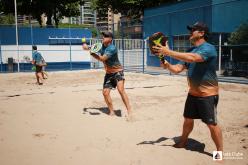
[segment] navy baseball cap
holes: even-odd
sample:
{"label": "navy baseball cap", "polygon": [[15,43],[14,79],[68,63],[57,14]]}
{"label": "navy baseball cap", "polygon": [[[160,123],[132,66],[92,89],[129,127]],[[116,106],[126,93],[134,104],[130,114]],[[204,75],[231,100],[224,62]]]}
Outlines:
{"label": "navy baseball cap", "polygon": [[105,37],[109,37],[113,38],[113,34],[111,32],[107,31],[106,32],[102,32],[102,35]]}
{"label": "navy baseball cap", "polygon": [[194,30],[204,31],[206,33],[210,32],[209,31],[209,29],[206,24],[205,24],[201,22],[196,22],[196,23],[192,25],[188,25],[187,28],[188,30],[193,31],[191,30],[196,31]]}

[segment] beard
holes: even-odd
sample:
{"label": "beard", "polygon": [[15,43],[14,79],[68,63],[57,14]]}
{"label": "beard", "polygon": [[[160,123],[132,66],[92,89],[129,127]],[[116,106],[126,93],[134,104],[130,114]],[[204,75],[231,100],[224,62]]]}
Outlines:
{"label": "beard", "polygon": [[192,43],[194,46],[196,42],[201,39],[205,37],[203,36],[196,36],[192,38],[190,38],[191,45]]}

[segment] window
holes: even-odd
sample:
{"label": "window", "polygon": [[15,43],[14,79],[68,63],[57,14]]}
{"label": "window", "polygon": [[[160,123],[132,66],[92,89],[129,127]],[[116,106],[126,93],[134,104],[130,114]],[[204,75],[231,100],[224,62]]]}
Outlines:
{"label": "window", "polygon": [[186,52],[191,46],[189,39],[189,35],[179,35],[177,36],[173,36],[173,43],[174,49],[175,51]]}

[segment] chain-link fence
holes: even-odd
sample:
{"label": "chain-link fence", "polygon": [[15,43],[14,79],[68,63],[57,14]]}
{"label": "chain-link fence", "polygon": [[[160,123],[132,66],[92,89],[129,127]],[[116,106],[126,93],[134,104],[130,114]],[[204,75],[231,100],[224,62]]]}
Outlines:
{"label": "chain-link fence", "polygon": [[[71,70],[80,69],[101,68],[103,65],[91,57],[88,52],[84,51],[81,46],[82,42],[81,40],[84,36],[80,34],[76,36],[70,37],[70,28],[65,30],[68,32],[64,33],[65,29],[60,29],[62,35],[58,36],[52,36],[52,33],[47,39],[43,37],[38,42],[35,37],[37,29],[26,28],[22,31],[26,32],[30,31],[29,40],[27,35],[20,35],[19,41],[22,37],[26,38],[21,42],[28,42],[24,44],[20,43],[18,46],[14,44],[5,44],[10,41],[6,41],[2,45],[2,38],[0,41],[0,63],[1,61],[0,70],[2,72],[11,72],[18,71],[18,66],[20,71],[30,71],[31,67],[32,52],[30,43],[47,42],[45,45],[38,45],[38,50],[46,60],[48,64],[47,70]],[[115,38],[113,42],[117,47],[120,60],[126,70],[132,70],[142,72],[158,73],[163,74],[163,73],[167,74],[170,72],[159,69],[159,66],[148,65],[148,58],[157,58],[151,54],[148,48],[148,44],[146,39],[139,39],[131,38],[132,35],[124,35],[117,38]],[[225,76],[239,76],[246,77],[248,73],[247,45],[227,45],[227,39],[230,34],[222,33],[212,33],[209,42],[214,44],[220,57],[216,65],[221,74]],[[183,35],[177,35],[171,36],[170,41],[172,41],[172,49],[179,51],[184,52],[192,46],[188,40],[189,36],[187,33]],[[93,44],[97,42],[101,42],[101,37],[92,38],[87,38],[89,45]],[[13,40],[15,40],[15,34],[9,37]],[[176,63],[177,61],[173,59],[169,59],[172,63]],[[9,35],[12,32],[8,32]]]}
{"label": "chain-link fence", "polygon": [[33,24],[28,25],[18,24],[18,35],[16,35],[16,29],[14,25],[0,25],[0,71],[3,72],[30,71],[32,67],[31,63],[32,57],[32,45],[37,45],[38,50],[46,61],[48,65],[46,70],[67,70],[86,69],[90,69],[90,57],[87,52],[82,50],[82,37],[87,38],[89,41],[92,37],[92,31],[87,28],[71,28],[70,26],[66,27],[58,28],[47,28],[31,25]]}

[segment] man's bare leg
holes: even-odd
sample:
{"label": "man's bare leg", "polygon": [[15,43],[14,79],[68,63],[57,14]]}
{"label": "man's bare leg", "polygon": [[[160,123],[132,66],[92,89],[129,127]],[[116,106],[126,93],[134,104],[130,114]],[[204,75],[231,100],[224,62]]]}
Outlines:
{"label": "man's bare leg", "polygon": [[117,86],[118,91],[121,96],[122,100],[126,107],[128,115],[131,115],[131,111],[132,113],[131,108],[131,107],[129,103],[129,100],[124,88],[124,84],[125,80],[120,80],[122,81],[118,81]]}
{"label": "man's bare leg", "polygon": [[183,129],[182,136],[180,138],[180,142],[174,145],[174,147],[179,148],[184,148],[186,146],[188,139],[189,134],[190,134],[193,129],[194,125],[194,120],[189,118],[185,118],[184,120]]}
{"label": "man's bare leg", "polygon": [[217,151],[223,151],[223,143],[222,132],[219,126],[217,125],[211,125],[209,124],[207,125],[210,131],[211,135],[212,138],[216,146]]}
{"label": "man's bare leg", "polygon": [[112,90],[108,88],[104,88],[102,92],[106,103],[110,112],[109,111],[109,115],[113,116],[114,115],[115,115],[113,107],[112,100],[110,96],[110,91]]}
{"label": "man's bare leg", "polygon": [[40,72],[36,73],[35,73],[37,81],[38,84],[41,85],[43,84],[43,80],[42,73]]}

